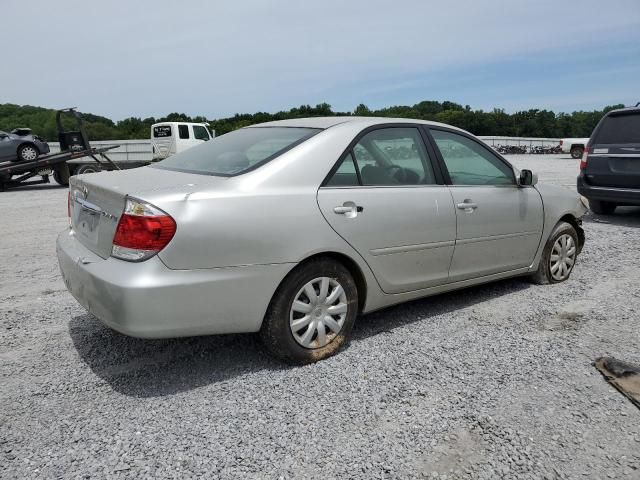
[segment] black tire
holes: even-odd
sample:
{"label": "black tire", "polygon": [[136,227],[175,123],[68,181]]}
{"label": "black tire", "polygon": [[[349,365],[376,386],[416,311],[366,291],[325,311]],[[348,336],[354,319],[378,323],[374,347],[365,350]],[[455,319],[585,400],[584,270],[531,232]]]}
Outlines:
{"label": "black tire", "polygon": [[89,173],[93,173],[100,172],[101,168],[97,165],[89,164],[85,165],[81,165],[77,167],[74,174],[79,175]]}
{"label": "black tire", "polygon": [[[292,364],[308,364],[327,358],[337,352],[347,343],[358,312],[358,294],[357,287],[350,273],[341,263],[329,258],[317,258],[302,264],[289,273],[278,288],[271,301],[261,327],[260,336],[264,345],[269,353],[279,359]],[[290,327],[290,312],[296,296],[303,286],[313,280],[322,277],[328,277],[338,282],[345,292],[347,301],[347,312],[341,329],[325,346],[317,348],[307,348],[298,343],[294,337]]]}
{"label": "black tire", "polygon": [[577,159],[581,158],[583,154],[584,148],[581,146],[576,146],[571,148],[570,153],[572,158]]}
{"label": "black tire", "polygon": [[40,153],[39,149],[35,145],[31,144],[23,144],[18,148],[17,153],[17,161],[23,162],[27,162],[34,161],[39,157]]}
{"label": "black tire", "polygon": [[70,171],[68,166],[65,162],[56,167],[53,173],[54,180],[59,184],[63,186],[69,186]]}
{"label": "black tire", "polygon": [[600,201],[596,200],[589,200],[589,206],[592,212],[597,214],[604,215],[612,214],[616,210],[617,205],[609,202]]}
{"label": "black tire", "polygon": [[11,181],[12,177],[11,175],[0,174],[0,192],[2,192],[6,191],[6,186],[5,184]]}
{"label": "black tire", "polygon": [[530,276],[531,282],[542,285],[545,284],[559,283],[567,280],[570,276],[575,264],[571,268],[565,279],[558,280],[553,277],[551,271],[551,256],[553,247],[557,239],[564,234],[568,234],[572,237],[576,250],[575,261],[580,250],[578,235],[574,227],[569,223],[561,221],[557,224],[545,245],[537,271]]}

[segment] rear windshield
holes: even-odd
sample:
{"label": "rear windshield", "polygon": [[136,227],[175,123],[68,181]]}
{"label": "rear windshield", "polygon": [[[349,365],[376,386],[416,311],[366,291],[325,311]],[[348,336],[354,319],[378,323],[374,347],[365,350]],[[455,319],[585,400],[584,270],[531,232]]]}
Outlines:
{"label": "rear windshield", "polygon": [[320,129],[284,127],[254,127],[237,130],[215,138],[199,146],[184,151],[155,164],[156,168],[192,173],[223,176],[231,176],[240,174],[258,167],[273,159],[319,132]]}
{"label": "rear windshield", "polygon": [[602,124],[598,130],[593,143],[602,144],[640,143],[640,113],[634,113],[632,114],[625,114],[611,115],[605,118]]}

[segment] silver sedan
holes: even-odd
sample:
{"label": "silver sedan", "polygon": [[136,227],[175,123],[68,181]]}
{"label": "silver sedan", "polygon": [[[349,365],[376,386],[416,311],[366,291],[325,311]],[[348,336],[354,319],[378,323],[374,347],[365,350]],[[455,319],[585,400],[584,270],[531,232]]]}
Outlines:
{"label": "silver sedan", "polygon": [[401,302],[509,277],[528,275],[537,283],[557,283],[569,278],[585,239],[580,220],[587,210],[577,194],[559,187],[538,185],[535,173],[519,170],[471,134],[448,125],[412,120],[351,117],[330,117],[269,122],[235,131],[148,167],[71,177],[69,195],[70,226],[56,241],[59,264],[68,289],[81,304],[108,326],[130,336],[153,338],[247,332],[259,332],[269,352],[291,363],[308,363],[332,355],[346,343],[357,316]]}

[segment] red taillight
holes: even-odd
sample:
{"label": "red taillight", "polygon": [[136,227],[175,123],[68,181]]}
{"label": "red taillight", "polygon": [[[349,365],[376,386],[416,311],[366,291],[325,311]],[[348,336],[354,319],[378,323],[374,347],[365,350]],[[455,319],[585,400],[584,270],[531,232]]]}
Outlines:
{"label": "red taillight", "polygon": [[123,214],[120,220],[112,244],[122,247],[131,249],[153,251],[158,252],[167,245],[174,235],[176,230],[176,225],[173,219],[169,216],[140,216]]}
{"label": "red taillight", "polygon": [[560,143],[559,143],[561,147],[563,144],[563,140],[560,140]]}
{"label": "red taillight", "polygon": [[585,147],[584,148],[583,153],[580,164],[580,170],[585,170],[587,166],[587,159],[590,149],[591,148],[587,146]]}
{"label": "red taillight", "polygon": [[164,248],[172,239],[176,231],[176,224],[172,217],[151,204],[132,199],[127,199],[125,210],[120,219],[113,240],[112,255],[123,260],[136,261],[146,260]]}

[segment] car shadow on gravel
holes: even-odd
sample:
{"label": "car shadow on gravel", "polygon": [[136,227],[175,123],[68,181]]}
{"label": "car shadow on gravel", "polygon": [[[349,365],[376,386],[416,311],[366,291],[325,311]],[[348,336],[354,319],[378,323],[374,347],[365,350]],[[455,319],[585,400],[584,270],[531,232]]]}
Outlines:
{"label": "car shadow on gravel", "polygon": [[640,228],[640,207],[618,207],[612,215],[598,215],[591,212],[583,218],[585,222],[601,224],[608,224],[620,226]]}
{"label": "car shadow on gravel", "polygon": [[206,336],[156,340],[128,337],[105,327],[91,313],[72,318],[69,324],[70,336],[81,358],[96,375],[108,382],[113,389],[125,395],[140,397],[154,397],[170,395],[218,382],[255,371],[287,368],[264,353],[256,334]]}
{"label": "car shadow on gravel", "polygon": [[[293,368],[273,359],[264,352],[256,335],[222,335],[159,340],[139,339],[120,334],[104,326],[90,313],[73,318],[68,325],[70,336],[79,355],[95,374],[107,382],[116,391],[126,395],[140,397],[154,397],[172,395],[253,372]],[[360,317],[353,331],[353,343],[413,322],[427,320],[431,317],[464,308],[503,295],[526,289],[531,285],[524,279],[510,279],[406,303]]]}

